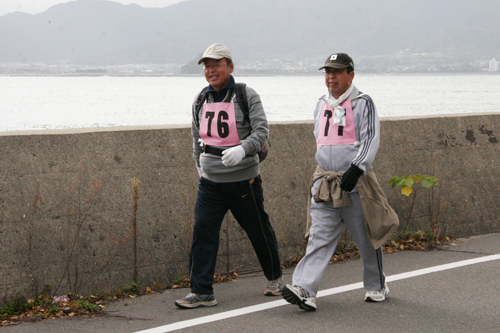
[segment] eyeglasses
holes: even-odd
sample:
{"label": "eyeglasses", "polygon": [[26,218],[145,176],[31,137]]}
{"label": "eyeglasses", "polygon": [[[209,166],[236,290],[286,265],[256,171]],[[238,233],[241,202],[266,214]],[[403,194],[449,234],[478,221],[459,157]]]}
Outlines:
{"label": "eyeglasses", "polygon": [[226,64],[227,66],[227,61],[226,63],[222,63],[213,65],[206,65],[204,64],[203,66],[205,70],[216,69],[216,70],[221,67],[221,66]]}
{"label": "eyeglasses", "polygon": [[325,69],[324,71],[324,75],[327,76],[337,76],[343,73],[344,71],[344,69]]}

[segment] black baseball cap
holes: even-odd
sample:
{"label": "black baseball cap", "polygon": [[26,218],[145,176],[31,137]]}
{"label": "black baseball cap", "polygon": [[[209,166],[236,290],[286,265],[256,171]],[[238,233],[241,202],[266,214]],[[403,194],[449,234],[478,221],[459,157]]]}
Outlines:
{"label": "black baseball cap", "polygon": [[352,59],[348,54],[344,53],[334,53],[329,56],[326,61],[324,66],[319,69],[320,70],[324,69],[325,68],[334,68],[341,69],[351,67],[353,71],[354,69],[354,64]]}

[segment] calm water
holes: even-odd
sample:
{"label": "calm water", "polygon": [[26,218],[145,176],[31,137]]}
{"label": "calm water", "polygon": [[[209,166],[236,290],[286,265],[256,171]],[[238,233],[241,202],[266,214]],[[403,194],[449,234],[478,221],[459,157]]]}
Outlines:
{"label": "calm water", "polygon": [[[191,120],[191,104],[196,93],[207,84],[203,77],[18,77],[0,76],[0,110],[2,118],[0,131],[143,125],[189,124]],[[371,95],[377,107],[380,117],[480,112],[500,112],[500,75],[377,75],[357,74],[354,82],[360,90]],[[314,106],[317,99],[326,92],[322,75],[314,76],[235,77],[237,81],[245,82],[260,94],[270,121],[311,120]]]}

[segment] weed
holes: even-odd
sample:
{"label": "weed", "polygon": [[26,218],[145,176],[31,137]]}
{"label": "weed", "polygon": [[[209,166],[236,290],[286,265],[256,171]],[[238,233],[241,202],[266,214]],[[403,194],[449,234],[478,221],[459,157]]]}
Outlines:
{"label": "weed", "polygon": [[29,308],[29,304],[27,303],[26,299],[22,298],[17,299],[7,303],[2,307],[0,307],[0,319],[4,319],[10,316],[16,315],[25,311]]}
{"label": "weed", "polygon": [[425,175],[416,175],[406,175],[403,177],[392,177],[388,182],[392,188],[401,187],[401,194],[402,194],[408,197],[413,193],[413,197],[409,209],[405,224],[400,232],[400,237],[409,232],[409,222],[412,216],[417,194],[422,189],[429,189],[428,198],[429,223],[432,235],[431,239],[440,239],[441,229],[439,221],[440,209],[440,188],[438,188],[437,204],[435,201],[433,188],[438,187],[439,183],[438,178],[436,177]]}
{"label": "weed", "polygon": [[140,290],[139,283],[135,281],[132,281],[130,285],[126,287],[123,288],[123,291],[127,293],[136,293]]}
{"label": "weed", "polygon": [[187,276],[180,276],[179,278],[175,280],[172,287],[173,289],[180,288],[186,288],[191,286],[190,282],[190,278]]}
{"label": "weed", "polygon": [[76,305],[77,304],[79,309],[81,309],[94,313],[98,311],[99,310],[99,306],[88,301],[81,299],[83,300],[78,300],[72,304]]}

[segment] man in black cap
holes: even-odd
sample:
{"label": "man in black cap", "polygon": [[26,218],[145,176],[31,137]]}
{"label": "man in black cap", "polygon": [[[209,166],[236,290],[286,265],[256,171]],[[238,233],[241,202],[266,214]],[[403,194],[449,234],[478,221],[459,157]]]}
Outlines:
{"label": "man in black cap", "polygon": [[[314,133],[317,143],[315,159],[318,165],[312,182],[310,215],[312,223],[310,228],[306,253],[297,266],[294,272],[292,285],[286,284],[281,295],[290,303],[297,305],[303,310],[316,311],[316,296],[321,278],[334,252],[344,225],[347,227],[362,256],[364,268],[365,301],[372,302],[384,301],[389,291],[386,283],[382,265],[382,252],[379,242],[375,248],[365,226],[364,213],[365,203],[358,193],[358,187],[362,195],[368,185],[380,191],[375,198],[385,205],[384,197],[371,168],[379,147],[380,129],[378,115],[372,100],[369,96],[360,92],[352,83],[354,76],[354,63],[350,56],[344,53],[334,53],[329,56],[321,69],[325,74],[325,83],[328,89],[327,94],[321,97],[317,103],[314,113]],[[395,227],[391,227],[384,239],[388,238]]]}

